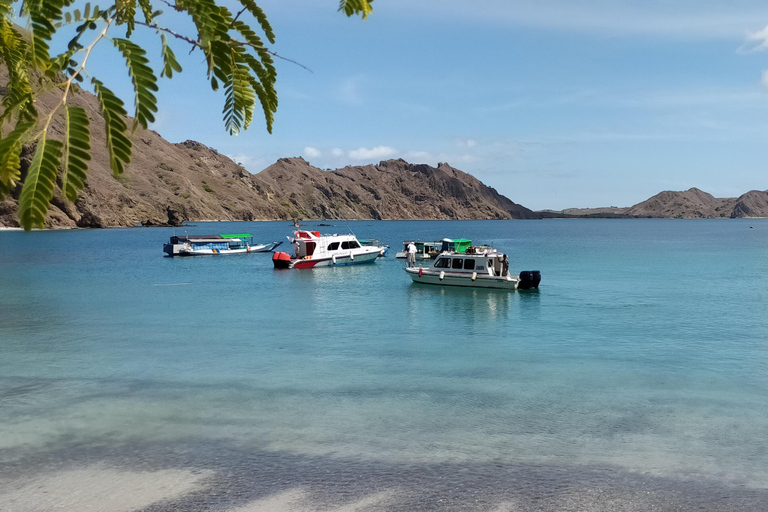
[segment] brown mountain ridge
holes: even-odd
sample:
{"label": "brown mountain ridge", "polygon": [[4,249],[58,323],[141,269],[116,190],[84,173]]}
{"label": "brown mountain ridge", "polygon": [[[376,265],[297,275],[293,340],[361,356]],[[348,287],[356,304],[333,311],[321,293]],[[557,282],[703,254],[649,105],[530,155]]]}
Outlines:
{"label": "brown mountain ridge", "polygon": [[[111,227],[143,225],[177,225],[186,221],[219,220],[346,219],[514,219],[539,218],[538,214],[513,202],[470,175],[443,163],[435,167],[407,163],[402,160],[383,161],[378,164],[324,171],[299,158],[284,158],[255,175],[213,149],[194,141],[172,144],[153,131],[139,129],[133,137],[134,146],[130,164],[122,176],[114,179],[109,168],[103,128],[104,124],[95,96],[84,90],[72,96],[68,104],[84,107],[91,121],[92,153],[87,185],[74,205],[66,202],[57,190],[46,223],[46,227]],[[0,201],[0,226],[17,226],[17,202],[21,187],[17,187],[14,196]],[[37,106],[41,114],[52,109],[58,102],[58,91],[52,91],[38,98]],[[63,121],[60,116],[52,122],[51,132],[59,139],[64,131]],[[22,180],[34,151],[34,147],[26,147],[22,160]],[[7,71],[0,67],[0,83],[7,82]]]}
{"label": "brown mountain ridge", "polygon": [[[257,174],[252,174],[227,157],[198,142],[169,143],[153,130],[139,130],[135,133],[132,160],[124,175],[114,179],[109,169],[103,129],[104,122],[95,96],[81,90],[69,100],[69,104],[83,106],[91,119],[92,157],[87,185],[75,204],[67,203],[57,190],[46,223],[46,227],[114,227],[144,225],[177,225],[186,221],[220,220],[357,219],[521,219],[556,217],[648,217],[685,218],[768,217],[768,192],[752,191],[737,198],[718,199],[696,188],[681,192],[666,191],[629,208],[611,208],[534,212],[512,201],[468,174],[441,162],[435,167],[398,160],[381,161],[378,165],[350,166],[332,171],[321,170],[301,158],[283,158]],[[18,226],[17,203],[20,186],[13,196],[0,201],[0,226]],[[54,90],[38,99],[37,106],[42,115],[59,101]],[[34,151],[34,147],[26,147],[22,160],[22,180]],[[61,139],[63,124],[61,116],[52,122],[51,131]],[[0,83],[7,82],[7,71],[0,67]]]}

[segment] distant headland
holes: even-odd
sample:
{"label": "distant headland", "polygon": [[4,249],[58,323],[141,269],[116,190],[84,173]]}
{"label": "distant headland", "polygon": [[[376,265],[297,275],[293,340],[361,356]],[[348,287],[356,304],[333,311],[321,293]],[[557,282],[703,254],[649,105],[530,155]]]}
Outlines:
{"label": "distant headland", "polygon": [[717,198],[697,188],[691,188],[685,191],[665,191],[633,206],[621,208],[617,207],[553,210],[535,212],[545,217],[570,218],[671,218],[685,219],[708,218],[768,218],[768,191],[749,191],[736,198]]}

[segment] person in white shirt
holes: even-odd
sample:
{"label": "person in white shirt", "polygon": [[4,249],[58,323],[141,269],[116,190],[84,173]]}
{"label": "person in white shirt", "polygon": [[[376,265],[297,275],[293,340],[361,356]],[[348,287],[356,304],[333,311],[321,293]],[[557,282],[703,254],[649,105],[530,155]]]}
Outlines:
{"label": "person in white shirt", "polygon": [[412,242],[410,242],[407,247],[407,266],[410,267],[415,266],[415,257],[417,250],[416,245]]}

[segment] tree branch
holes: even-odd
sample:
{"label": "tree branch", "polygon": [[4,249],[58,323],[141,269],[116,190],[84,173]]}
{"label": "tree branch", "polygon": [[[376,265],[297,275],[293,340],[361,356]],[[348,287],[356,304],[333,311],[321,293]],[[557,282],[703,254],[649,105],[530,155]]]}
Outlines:
{"label": "tree branch", "polygon": [[[189,37],[174,31],[165,27],[162,27],[156,24],[150,24],[136,20],[135,24],[147,27],[155,30],[164,32],[176,38],[184,41],[193,46],[192,51],[196,48],[203,50],[203,46],[197,41]],[[314,72],[306,66],[294,60],[282,56],[273,51],[262,46],[260,47],[241,40],[231,39],[229,42],[239,46],[250,47],[257,51],[265,51],[274,57],[279,59],[296,65],[312,73]]]}

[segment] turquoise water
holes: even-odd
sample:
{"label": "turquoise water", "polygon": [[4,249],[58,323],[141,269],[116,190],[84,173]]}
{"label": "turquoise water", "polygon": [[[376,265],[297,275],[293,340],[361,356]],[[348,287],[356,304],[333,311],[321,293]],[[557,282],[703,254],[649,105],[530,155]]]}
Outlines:
{"label": "turquoise water", "polygon": [[[411,489],[402,510],[490,510],[493,500],[525,495],[530,509],[549,509],[568,487],[571,496],[608,488],[644,510],[665,502],[681,509],[765,510],[768,506],[768,220],[652,220],[620,220],[344,222],[317,229],[379,239],[393,247],[390,256],[370,265],[297,271],[274,271],[268,255],[183,258],[163,258],[162,245],[175,231],[169,228],[0,233],[0,471],[34,473],[53,466],[99,461],[122,467],[192,467],[217,471],[223,491],[214,496],[200,494],[181,509],[225,509],[246,499],[295,485],[309,485],[328,496],[344,481],[344,492],[363,493],[390,486]],[[393,255],[405,238],[432,240],[448,236],[492,244],[511,256],[510,271],[540,270],[543,278],[539,292],[457,289],[412,284]],[[198,224],[188,233],[251,232],[257,241],[284,240],[292,228],[287,222]],[[488,503],[471,499],[471,489],[482,489]]]}

